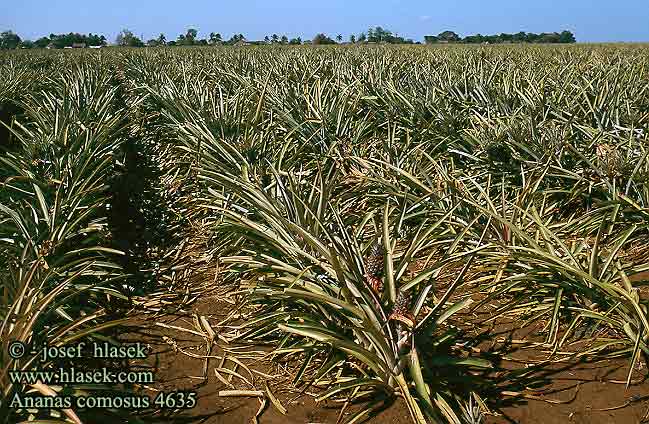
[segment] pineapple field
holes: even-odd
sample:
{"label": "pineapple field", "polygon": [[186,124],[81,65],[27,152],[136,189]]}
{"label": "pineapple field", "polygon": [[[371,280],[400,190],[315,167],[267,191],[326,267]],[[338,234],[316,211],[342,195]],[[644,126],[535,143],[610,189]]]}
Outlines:
{"label": "pineapple field", "polygon": [[[649,339],[649,47],[630,45],[519,46],[211,47],[0,53],[0,388],[0,422],[7,423],[441,423],[648,422],[647,360]],[[98,345],[116,348],[137,342],[147,346],[146,358],[73,355],[72,347]],[[89,373],[107,368],[132,376],[123,381],[28,377],[73,369]]]}

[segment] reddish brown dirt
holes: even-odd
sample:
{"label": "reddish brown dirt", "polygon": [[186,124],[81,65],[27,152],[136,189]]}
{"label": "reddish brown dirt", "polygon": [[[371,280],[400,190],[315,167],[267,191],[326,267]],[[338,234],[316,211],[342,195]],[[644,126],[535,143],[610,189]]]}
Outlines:
{"label": "reddish brown dirt", "polygon": [[[627,390],[625,384],[629,369],[629,362],[626,358],[605,360],[557,362],[551,362],[540,367],[521,380],[521,386],[530,385],[516,389],[537,398],[533,399],[501,395],[502,402],[496,411],[496,416],[487,416],[486,423],[493,424],[517,423],[526,424],[562,424],[566,423],[611,424],[632,423],[637,424],[649,422],[649,389],[645,381],[649,375],[644,362],[635,366],[632,376],[632,383]],[[507,344],[507,340],[541,340],[537,333],[540,328],[539,324],[517,329],[514,322],[501,322],[491,331],[495,338],[502,342],[496,343],[489,341],[491,349],[501,349]],[[507,359],[500,364],[500,368],[514,370],[526,367],[532,371],[536,368],[531,364],[548,359],[548,353],[539,347],[524,347],[516,348],[512,346],[508,352]],[[577,345],[572,351],[580,350]],[[581,347],[586,349],[587,341]]]}
{"label": "reddish brown dirt", "polygon": [[[181,331],[160,327],[155,323],[162,323],[194,330],[191,314],[173,314],[156,318],[150,317],[139,320],[136,331],[124,335],[121,342],[147,342],[151,347],[151,352],[144,364],[134,364],[154,367],[156,380],[152,387],[144,390],[153,399],[159,391],[170,392],[178,390],[196,391],[198,400],[196,407],[183,413],[166,416],[159,414],[146,420],[155,423],[219,424],[244,423],[253,423],[261,403],[255,398],[229,397],[219,397],[219,391],[232,389],[221,383],[212,370],[218,365],[218,359],[211,359],[208,368],[208,379],[197,378],[203,375],[204,359],[190,357],[180,352],[175,351],[169,339],[173,340],[183,351],[193,353],[199,356],[205,355],[205,341],[197,335]],[[287,409],[287,414],[283,415],[269,402],[257,421],[261,424],[280,424],[297,423],[324,424],[337,422],[341,404],[322,403],[317,404],[311,396],[306,395],[300,396],[289,404],[295,395],[276,395]],[[397,402],[378,414],[372,421],[399,424],[410,424],[409,414],[404,404]],[[192,312],[205,316],[213,323],[223,316],[222,311],[230,305],[224,302],[219,302],[215,299],[205,299],[195,305]],[[273,372],[263,365],[250,366],[265,373]],[[264,389],[264,379],[256,379],[257,389]],[[351,406],[345,416],[350,416],[353,412],[358,411],[357,407]],[[215,348],[211,355],[221,355],[222,351]],[[252,387],[237,387],[251,391]],[[241,374],[248,377],[246,371],[240,370]]]}
{"label": "reddish brown dirt", "polygon": [[[486,416],[484,422],[491,424],[519,423],[524,424],[560,424],[571,423],[610,424],[642,423],[649,410],[649,389],[644,382],[648,372],[644,367],[634,370],[633,379],[634,383],[628,390],[622,383],[627,378],[628,362],[625,358],[595,362],[549,363],[535,369],[531,364],[548,359],[548,353],[537,347],[524,347],[511,340],[542,340],[536,333],[539,329],[538,324],[519,329],[519,323],[501,319],[495,325],[482,328],[489,336],[477,345],[481,352],[476,354],[489,359],[497,366],[493,374],[483,376],[494,383],[494,389],[480,394],[494,413]],[[229,388],[216,378],[213,370],[218,364],[218,359],[211,359],[208,367],[207,382],[198,377],[203,375],[204,359],[190,357],[175,350],[173,345],[198,356],[205,355],[205,340],[200,336],[186,332],[160,327],[155,323],[164,323],[194,330],[192,313],[204,316],[214,325],[231,306],[215,297],[206,296],[192,306],[192,312],[144,317],[137,325],[137,331],[125,335],[124,341],[145,341],[151,345],[152,351],[146,363],[156,369],[156,382],[147,390],[151,397],[155,397],[156,391],[193,390],[198,394],[198,405],[182,414],[149,416],[148,422],[161,423],[213,424],[252,423],[261,403],[255,398],[220,397],[218,392]],[[275,382],[268,382],[288,411],[284,416],[269,402],[258,422],[262,424],[314,423],[337,423],[340,404],[318,404],[309,396],[304,395],[289,403],[295,397]],[[385,424],[405,424],[411,422],[405,404],[398,402],[366,422]],[[544,401],[508,395],[502,391],[514,391],[536,396]],[[265,373],[272,373],[265,364],[255,364],[253,368]],[[257,377],[254,384],[263,391],[264,380]],[[515,370],[530,369],[529,375],[521,377]],[[221,355],[221,351],[214,349],[211,355]],[[238,389],[252,389],[238,385]],[[357,410],[351,406],[350,412]]]}

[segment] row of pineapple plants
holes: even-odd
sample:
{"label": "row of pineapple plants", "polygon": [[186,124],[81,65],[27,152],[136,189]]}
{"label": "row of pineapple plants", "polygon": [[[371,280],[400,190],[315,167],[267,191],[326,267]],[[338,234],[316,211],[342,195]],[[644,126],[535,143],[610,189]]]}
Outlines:
{"label": "row of pineapple plants", "polygon": [[[120,84],[110,72],[115,58],[72,56],[15,57],[8,55],[2,57],[2,73],[8,77],[3,83],[0,100],[4,106],[16,113],[5,123],[9,136],[0,148],[0,299],[0,378],[2,390],[0,421],[9,423],[42,420],[49,422],[89,422],[126,416],[124,412],[81,410],[70,408],[19,407],[30,394],[41,396],[86,396],[120,388],[76,384],[63,386],[50,382],[16,382],[9,374],[19,371],[85,368],[83,361],[52,359],[42,362],[39,355],[29,354],[46,346],[60,347],[88,341],[116,343],[115,334],[127,322],[124,312],[131,307],[129,299],[134,278],[123,269],[125,253],[116,242],[125,230],[116,227],[115,218],[120,213],[122,200],[115,193],[122,189],[125,158],[124,145],[131,131],[124,104],[120,105]],[[9,346],[22,341],[28,353],[20,358],[13,357]]]}
{"label": "row of pineapple plants", "polygon": [[[173,213],[182,216],[185,230],[207,232],[209,250],[220,259],[223,281],[237,286],[251,318],[226,335],[234,342],[273,346],[273,358],[299,364],[293,382],[297,390],[317,387],[319,399],[348,403],[371,399],[347,418],[348,423],[367,419],[398,397],[404,398],[414,422],[478,422],[481,416],[462,404],[482,390],[475,375],[492,365],[471,353],[458,313],[496,303],[502,306],[492,315],[510,315],[544,323],[545,346],[557,354],[569,356],[569,343],[585,335],[593,339],[592,347],[580,354],[630,357],[629,372],[647,349],[647,310],[636,276],[647,270],[646,257],[648,190],[647,137],[649,93],[645,47],[583,47],[475,48],[431,49],[415,48],[236,50],[230,49],[120,53],[110,58],[130,117],[128,137],[155,159]],[[179,231],[171,219],[160,219],[163,235]],[[487,293],[475,303],[465,292],[476,287]],[[500,399],[485,399],[486,404],[497,406]],[[107,90],[108,80],[95,85]],[[68,80],[87,81],[89,75]]]}
{"label": "row of pineapple plants", "polygon": [[[454,295],[459,287],[486,284],[492,294],[480,304],[495,300],[505,303],[500,313],[515,313],[546,322],[546,343],[556,351],[578,334],[599,335],[593,348],[583,354],[628,355],[631,371],[641,351],[646,351],[646,306],[631,278],[646,270],[646,254],[631,254],[646,238],[647,177],[646,146],[647,109],[646,52],[641,49],[470,49],[432,50],[379,48],[371,50],[288,50],[266,53],[254,50],[148,55],[151,61],[165,60],[163,75],[147,72],[146,93],[178,144],[176,154],[187,159],[193,177],[190,183],[200,199],[190,210],[212,224],[214,252],[248,296],[256,317],[236,330],[238,341],[276,346],[275,357],[288,356],[303,364],[293,382],[298,386],[322,386],[320,399],[357,400],[374,391],[405,398],[414,421],[462,420],[456,387],[440,378],[438,370],[449,364],[478,368],[490,365],[477,358],[454,357],[433,348],[451,337],[443,323],[471,301]],[[437,287],[439,272],[447,264],[457,265],[454,277],[443,289]],[[382,399],[349,417],[352,422],[372,414]],[[423,269],[408,272],[417,261],[424,262]],[[474,283],[465,277],[470,268]]]}

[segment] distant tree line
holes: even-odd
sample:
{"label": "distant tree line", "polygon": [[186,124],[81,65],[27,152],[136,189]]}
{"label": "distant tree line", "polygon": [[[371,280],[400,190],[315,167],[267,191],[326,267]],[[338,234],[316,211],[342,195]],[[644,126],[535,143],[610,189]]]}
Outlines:
{"label": "distant tree line", "polygon": [[435,36],[428,35],[424,37],[426,44],[445,43],[461,43],[478,44],[487,43],[491,44],[510,43],[576,43],[575,35],[569,31],[536,34],[534,33],[521,32],[513,34],[502,33],[498,35],[482,35],[480,34],[472,35],[462,38],[453,31],[445,31]]}
{"label": "distant tree line", "polygon": [[[272,34],[272,36],[265,36],[263,43],[266,44],[294,45],[298,45],[302,44],[302,39],[299,37],[289,39],[286,35],[279,36],[278,34]],[[318,35],[324,35],[323,33]]]}
{"label": "distant tree line", "polygon": [[[231,45],[247,40],[243,34],[235,34],[229,39],[225,41],[220,33],[212,32],[209,34],[209,38],[198,39],[198,30],[191,28],[189,28],[186,32],[179,35],[176,40],[167,41],[164,34],[160,34],[158,38],[147,40],[146,45],[150,47],[165,46],[197,46],[220,45]],[[120,46],[119,42],[116,43]]]}
{"label": "distant tree line", "polygon": [[[339,34],[333,38],[324,33],[317,33],[312,40],[303,40],[299,37],[289,39],[286,35],[271,34],[260,41],[248,41],[243,34],[234,34],[228,40],[224,39],[220,33],[211,32],[207,38],[198,38],[198,30],[189,27],[186,32],[179,34],[176,40],[167,40],[164,34],[160,34],[157,38],[151,39],[146,42],[127,29],[122,30],[115,39],[115,45],[129,47],[235,45],[240,43],[253,44],[271,44],[284,45],[317,44],[322,45],[343,43],[343,36]],[[444,31],[436,36],[428,35],[423,38],[427,44],[444,43],[498,44],[503,43],[575,43],[576,39],[570,31],[537,34],[533,33],[521,32],[515,34],[483,35],[479,34],[467,36],[463,38],[453,31]],[[31,48],[43,48],[47,47],[56,48],[70,47],[76,44],[84,44],[88,46],[104,46],[108,44],[105,36],[91,33],[87,35],[78,33],[60,34],[51,34],[47,37],[42,37],[35,41],[23,40],[16,34],[11,31],[0,32],[0,49]],[[349,44],[375,43],[386,44],[414,44],[413,39],[407,39],[377,25],[357,35],[353,34],[349,37]]]}
{"label": "distant tree line", "polygon": [[377,26],[373,28],[371,27],[365,32],[361,32],[357,37],[353,35],[349,37],[351,43],[376,43],[399,44],[414,44],[413,39],[406,39],[395,34],[393,34],[390,30]]}
{"label": "distant tree line", "polygon": [[105,36],[90,33],[88,35],[76,33],[60,34],[51,34],[48,36],[39,38],[35,41],[23,40],[16,34],[11,31],[0,32],[0,49],[31,48],[46,48],[44,47],[61,48],[70,47],[76,44],[83,44],[87,46],[105,46],[107,43]]}
{"label": "distant tree line", "polygon": [[[224,39],[220,33],[211,32],[208,38],[199,38],[197,29],[189,28],[185,33],[179,34],[176,40],[167,40],[165,35],[161,34],[156,38],[145,41],[138,37],[128,29],[121,30],[115,40],[115,45],[125,47],[185,46],[232,45],[241,43],[262,45],[261,44],[291,45],[312,44],[343,44],[343,37],[340,33],[333,38],[324,33],[317,33],[312,40],[303,40],[299,37],[290,38],[285,35],[272,34],[259,41],[248,41],[243,34],[234,34],[228,40]],[[43,47],[62,48],[82,43],[88,46],[107,46],[107,39],[102,35],[86,35],[74,33],[57,35],[53,34],[39,39],[35,42],[21,40],[19,36],[10,31],[7,31],[0,36],[0,48],[10,49],[19,48]],[[360,34],[350,36],[349,43],[371,43],[412,44],[413,40],[401,37],[382,27],[378,26]]]}
{"label": "distant tree line", "polygon": [[76,33],[70,33],[68,34],[50,34],[49,37],[44,37],[40,38],[34,42],[34,46],[41,48],[46,47],[51,44],[52,48],[59,48],[70,47],[74,44],[84,44],[88,46],[104,46],[108,44],[105,36],[93,34],[91,33],[87,35]]}

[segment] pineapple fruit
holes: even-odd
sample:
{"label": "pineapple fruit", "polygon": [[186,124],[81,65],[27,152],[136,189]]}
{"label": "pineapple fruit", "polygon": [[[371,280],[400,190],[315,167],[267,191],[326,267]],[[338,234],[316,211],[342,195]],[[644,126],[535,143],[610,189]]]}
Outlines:
{"label": "pineapple fruit", "polygon": [[413,328],[415,324],[415,318],[410,310],[411,303],[411,299],[408,293],[402,292],[400,291],[397,297],[392,310],[388,318],[390,320],[394,320],[398,321],[402,323],[409,328]]}
{"label": "pineapple fruit", "polygon": [[367,282],[375,293],[380,296],[383,290],[383,284],[381,276],[382,276],[384,263],[384,253],[382,243],[376,241],[371,248],[369,256],[365,259],[366,277]]}

